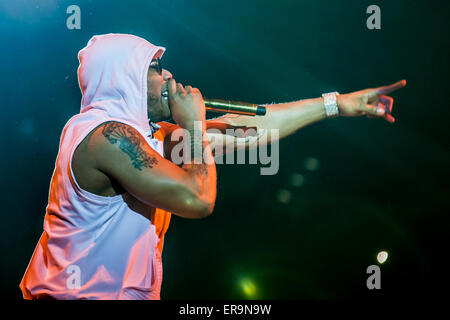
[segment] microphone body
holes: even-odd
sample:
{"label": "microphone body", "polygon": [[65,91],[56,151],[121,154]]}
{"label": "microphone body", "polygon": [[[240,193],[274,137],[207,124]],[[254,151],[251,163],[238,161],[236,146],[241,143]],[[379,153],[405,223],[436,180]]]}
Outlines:
{"label": "microphone body", "polygon": [[212,99],[204,98],[205,106],[207,111],[226,113],[239,114],[252,116],[261,115],[266,115],[266,109],[265,107],[250,103],[233,101],[217,99]]}

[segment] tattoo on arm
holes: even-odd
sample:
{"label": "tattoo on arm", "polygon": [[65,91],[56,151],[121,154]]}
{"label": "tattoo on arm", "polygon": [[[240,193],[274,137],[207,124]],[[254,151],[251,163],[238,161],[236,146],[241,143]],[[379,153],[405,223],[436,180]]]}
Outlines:
{"label": "tattoo on arm", "polygon": [[135,168],[141,171],[143,167],[153,168],[154,165],[158,164],[158,160],[154,157],[148,154],[143,148],[141,144],[140,138],[137,132],[128,126],[122,123],[116,122],[108,122],[103,126],[102,133],[111,144],[119,143],[120,149],[129,156],[132,163]]}
{"label": "tattoo on arm", "polygon": [[204,161],[203,157],[205,150],[205,145],[203,139],[203,135],[204,135],[202,131],[190,130],[190,149],[191,159],[192,163],[189,164],[190,168],[190,172],[191,172],[198,176],[207,176],[208,174],[207,164]]}

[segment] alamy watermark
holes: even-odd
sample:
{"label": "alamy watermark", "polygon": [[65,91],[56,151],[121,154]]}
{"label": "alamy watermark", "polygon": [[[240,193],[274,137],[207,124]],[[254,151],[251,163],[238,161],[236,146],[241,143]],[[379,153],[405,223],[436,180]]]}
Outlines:
{"label": "alamy watermark", "polygon": [[[217,164],[260,164],[265,165],[260,170],[261,175],[275,175],[279,169],[279,129],[261,130],[257,130],[253,128],[244,129],[240,128],[232,129],[226,129],[224,133],[218,129],[212,128],[206,130],[206,135],[203,135],[202,125],[202,121],[195,121],[194,126],[194,130],[190,131],[181,128],[175,129],[171,135],[171,142],[178,142],[173,146],[170,157],[173,163],[179,165],[193,161],[194,164],[204,163],[211,164],[214,162]],[[192,148],[191,141],[200,141],[208,139],[210,148],[214,156],[210,157],[208,152],[203,152],[202,148]],[[194,154],[191,154],[193,149]]]}
{"label": "alamy watermark", "polygon": [[[366,19],[366,25],[369,30],[377,30],[381,29],[381,10],[379,6],[375,5],[371,5],[366,8],[366,13],[371,15]],[[77,30],[81,29],[81,8],[77,5],[71,5],[66,8],[66,13],[71,15],[66,19],[66,25],[69,30],[77,29]]]}
{"label": "alamy watermark", "polygon": [[66,271],[66,273],[70,275],[67,279],[66,282],[66,287],[71,290],[76,289],[80,289],[81,285],[81,270],[79,266],[74,264],[75,265],[69,265]]}
{"label": "alamy watermark", "polygon": [[69,15],[66,21],[66,25],[69,30],[77,29],[81,29],[81,11],[79,6],[75,5],[71,5],[67,7],[66,12],[67,14],[71,14]]}
{"label": "alamy watermark", "polygon": [[377,265],[369,265],[365,273],[370,274],[366,282],[366,285],[369,290],[377,289],[381,289],[381,271],[379,266]]}
{"label": "alamy watermark", "polygon": [[369,30],[379,29],[377,30],[381,29],[381,10],[379,6],[375,5],[371,5],[367,7],[366,13],[371,15],[367,18],[366,25]]}

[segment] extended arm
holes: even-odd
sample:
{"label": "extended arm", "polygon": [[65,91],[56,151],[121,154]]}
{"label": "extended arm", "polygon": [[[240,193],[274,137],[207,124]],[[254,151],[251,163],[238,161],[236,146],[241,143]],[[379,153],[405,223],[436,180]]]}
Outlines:
{"label": "extended arm", "polygon": [[[212,133],[208,135],[212,144],[223,141],[227,144],[234,142],[236,146],[239,144],[243,144],[248,147],[257,143],[271,142],[273,137],[269,134],[272,128],[278,130],[278,136],[280,139],[294,133],[301,128],[318,121],[326,118],[323,98],[315,98],[280,104],[265,105],[267,112],[265,116],[249,116],[228,114],[219,118],[207,121],[208,129],[219,129],[224,135],[227,129],[233,129],[240,128],[247,129],[252,128],[256,129],[257,133],[243,138],[234,137],[228,134],[224,139],[217,139],[217,133]],[[406,85],[406,81],[403,80],[391,85],[372,89],[368,89],[338,96],[337,101],[340,115],[350,117],[363,116],[384,118],[387,121],[392,123],[396,120],[390,114],[394,100],[386,95]],[[214,150],[218,145],[211,145]]]}

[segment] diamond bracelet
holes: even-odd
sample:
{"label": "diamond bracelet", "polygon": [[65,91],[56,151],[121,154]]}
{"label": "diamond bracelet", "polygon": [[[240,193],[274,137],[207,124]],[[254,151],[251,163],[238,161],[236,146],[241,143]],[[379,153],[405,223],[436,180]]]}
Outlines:
{"label": "diamond bracelet", "polygon": [[325,113],[327,117],[334,117],[339,115],[339,111],[337,103],[337,96],[340,93],[336,92],[332,92],[328,93],[321,94],[324,99],[324,103]]}

